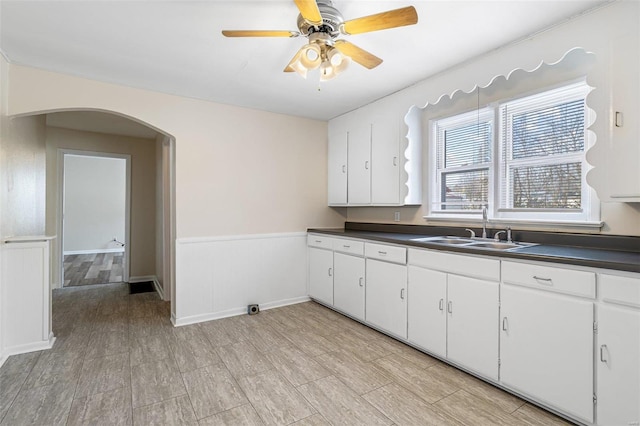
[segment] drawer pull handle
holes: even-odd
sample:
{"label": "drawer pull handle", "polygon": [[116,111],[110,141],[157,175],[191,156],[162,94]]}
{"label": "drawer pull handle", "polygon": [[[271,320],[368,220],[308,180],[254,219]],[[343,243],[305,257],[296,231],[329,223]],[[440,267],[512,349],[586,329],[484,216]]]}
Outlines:
{"label": "drawer pull handle", "polygon": [[322,243],[322,241],[320,240],[315,240],[315,243]]}
{"label": "drawer pull handle", "polygon": [[608,348],[606,344],[602,344],[600,348],[600,361],[606,363],[609,361],[604,357],[604,351],[606,350],[608,355]]}
{"label": "drawer pull handle", "polygon": [[452,313],[452,301],[449,301],[447,307],[448,305],[447,309],[448,313]]}
{"label": "drawer pull handle", "polygon": [[542,278],[544,277],[533,276],[534,279],[542,284],[549,285],[553,285],[552,279],[550,278]]}
{"label": "drawer pull handle", "polygon": [[349,247],[350,249],[350,245],[343,245],[343,247],[348,249]]}
{"label": "drawer pull handle", "polygon": [[364,283],[363,285],[363,279],[361,276],[359,279],[359,286],[362,287],[363,287]]}
{"label": "drawer pull handle", "polygon": [[439,302],[439,310],[442,311],[444,310],[444,299],[440,299]]}
{"label": "drawer pull handle", "polygon": [[400,294],[400,298],[403,299],[405,298],[404,295],[405,290],[406,289],[402,288]]}
{"label": "drawer pull handle", "polygon": [[383,255],[387,255],[387,252],[385,251],[378,251],[379,254],[385,256]]}
{"label": "drawer pull handle", "polygon": [[328,276],[332,276],[332,268],[329,268],[328,271]]}
{"label": "drawer pull handle", "polygon": [[508,331],[508,321],[507,317],[503,317],[502,326],[502,330],[504,331]]}

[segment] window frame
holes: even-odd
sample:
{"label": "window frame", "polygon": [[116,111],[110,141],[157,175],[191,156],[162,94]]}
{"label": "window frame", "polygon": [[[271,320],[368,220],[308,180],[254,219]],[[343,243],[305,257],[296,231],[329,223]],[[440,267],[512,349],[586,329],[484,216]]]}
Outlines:
{"label": "window frame", "polygon": [[[586,180],[586,176],[591,167],[586,160],[586,153],[594,143],[595,135],[588,129],[594,118],[592,110],[587,105],[586,98],[593,88],[588,85],[585,78],[581,78],[550,87],[541,88],[533,92],[519,94],[509,98],[496,101],[483,108],[431,119],[428,123],[429,128],[428,153],[429,153],[427,185],[429,192],[428,214],[424,219],[445,221],[476,220],[481,219],[481,210],[442,210],[437,207],[441,194],[438,186],[441,172],[437,168],[438,125],[442,122],[461,122],[463,117],[475,116],[476,120],[488,110],[493,114],[491,154],[491,165],[489,169],[488,210],[489,221],[507,224],[540,224],[544,225],[601,227],[599,202],[594,189],[589,186]],[[573,210],[563,209],[521,209],[504,207],[503,200],[502,183],[509,168],[503,164],[503,155],[506,147],[503,143],[504,129],[502,114],[503,107],[507,105],[525,104],[528,100],[548,97],[551,104],[567,94],[567,102],[581,98],[585,99],[584,121],[584,146],[583,150],[546,157],[532,157],[536,159],[510,161],[511,165],[518,163],[530,165],[537,164],[565,164],[579,161],[581,165],[581,208]]]}

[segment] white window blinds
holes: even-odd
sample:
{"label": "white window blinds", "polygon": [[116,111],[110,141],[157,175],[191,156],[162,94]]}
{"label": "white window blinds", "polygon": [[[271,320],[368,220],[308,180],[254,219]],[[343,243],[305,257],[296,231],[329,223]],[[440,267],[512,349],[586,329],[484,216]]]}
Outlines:
{"label": "white window blinds", "polygon": [[582,82],[503,104],[500,107],[501,127],[500,146],[501,150],[500,185],[500,200],[499,205],[501,209],[561,211],[566,210],[576,211],[582,209],[583,179],[583,164],[585,143],[585,99],[588,87]]}

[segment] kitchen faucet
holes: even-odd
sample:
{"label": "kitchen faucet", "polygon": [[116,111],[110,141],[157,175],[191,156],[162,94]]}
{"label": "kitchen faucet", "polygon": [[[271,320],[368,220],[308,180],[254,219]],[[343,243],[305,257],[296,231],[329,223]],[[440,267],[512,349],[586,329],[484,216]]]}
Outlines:
{"label": "kitchen faucet", "polygon": [[487,234],[486,227],[488,214],[487,216],[487,207],[485,204],[482,209],[483,227],[482,234],[482,238],[487,238]]}

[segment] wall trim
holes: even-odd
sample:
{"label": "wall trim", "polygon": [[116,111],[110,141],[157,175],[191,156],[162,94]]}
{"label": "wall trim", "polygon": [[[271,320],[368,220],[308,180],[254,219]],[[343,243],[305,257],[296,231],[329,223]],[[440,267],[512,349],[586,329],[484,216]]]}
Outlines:
{"label": "wall trim", "polygon": [[164,292],[156,275],[148,275],[146,276],[134,276],[129,278],[128,283],[135,283],[148,281],[152,281],[154,286],[155,290],[158,294],[162,300],[166,300],[164,296]]}
{"label": "wall trim", "polygon": [[117,253],[119,252],[124,253],[124,248],[112,248],[108,249],[100,249],[80,250],[64,251],[62,256],[71,255],[94,254],[107,253]]}
{"label": "wall trim", "polygon": [[[177,319],[172,312],[171,319],[172,324],[177,327],[208,321],[219,319],[247,314],[246,307],[241,307],[219,312],[191,316]],[[287,299],[260,304],[260,311],[306,302],[312,300],[307,296]]]}
{"label": "wall trim", "polygon": [[13,355],[17,355],[32,352],[49,349],[51,349],[56,341],[56,337],[50,332],[48,340],[44,340],[39,342],[32,343],[5,348],[4,347],[0,356],[0,368],[8,358]]}
{"label": "wall trim", "polygon": [[289,238],[299,236],[306,236],[308,231],[297,231],[295,232],[280,233],[258,234],[228,235],[229,236],[192,237],[179,238],[175,241],[180,244],[186,244],[201,243],[227,241],[242,240],[271,239],[276,238]]}

